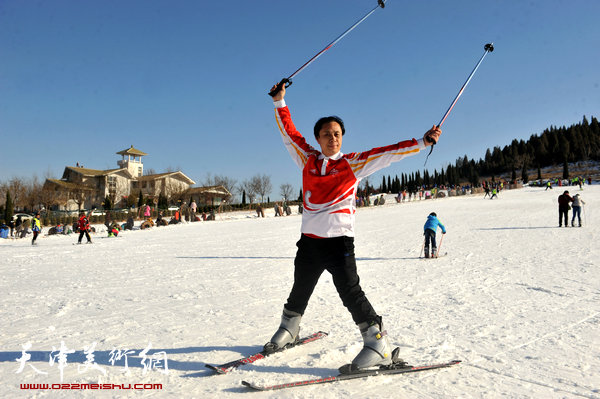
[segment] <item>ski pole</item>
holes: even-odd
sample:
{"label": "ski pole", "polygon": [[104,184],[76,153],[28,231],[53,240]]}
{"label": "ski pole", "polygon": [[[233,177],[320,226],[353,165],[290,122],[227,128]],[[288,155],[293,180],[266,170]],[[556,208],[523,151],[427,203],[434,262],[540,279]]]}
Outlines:
{"label": "ski pole", "polygon": [[377,4],[374,8],[345,31],[311,58],[304,64],[288,77],[283,79],[277,84],[275,89],[274,89],[268,93],[271,97],[275,96],[281,89],[284,84],[287,89],[292,83],[292,78],[294,77],[319,57],[326,51],[332,47],[351,31],[357,26],[361,23],[367,18],[375,11],[379,8],[384,8],[386,0],[377,0]]}
{"label": "ski pole", "polygon": [[440,242],[437,253],[437,257],[439,257],[440,252],[443,240],[445,234],[442,234],[442,238],[441,236]]}
{"label": "ski pole", "polygon": [[423,253],[423,251],[425,244],[425,237],[424,239],[420,253],[419,258],[421,258]]}
{"label": "ski pole", "polygon": [[[461,88],[451,104],[437,126],[439,128],[441,127],[452,110],[468,84],[472,78],[485,57],[489,52],[493,52],[494,48],[493,43],[487,43],[484,47],[484,53],[474,68]],[[427,156],[425,163],[426,164],[428,158],[430,154],[431,154],[436,143],[430,138],[426,138],[428,142],[432,143],[430,152]]]}

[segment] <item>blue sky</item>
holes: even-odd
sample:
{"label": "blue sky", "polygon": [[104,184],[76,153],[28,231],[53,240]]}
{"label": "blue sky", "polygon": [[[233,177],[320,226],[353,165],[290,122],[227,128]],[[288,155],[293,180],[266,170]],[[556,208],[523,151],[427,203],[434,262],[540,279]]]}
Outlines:
{"label": "blue sky", "polygon": [[[275,126],[272,102],[266,93],[273,83],[290,74],[377,4],[375,0],[138,1],[0,0],[0,132],[2,147],[0,182],[15,177],[61,177],[64,167],[78,162],[95,169],[117,168],[118,152],[132,145],[148,154],[143,164],[157,172],[178,168],[200,185],[208,174],[228,176],[242,182],[256,174],[271,175],[273,186],[272,199],[279,197],[279,186],[285,182],[300,190],[300,173],[284,148]],[[342,152],[361,151],[421,135],[440,119],[483,52],[484,43],[494,42],[496,50],[487,56],[443,127],[443,135],[426,166],[437,170],[465,155],[479,160],[487,148],[509,144],[513,138],[526,139],[552,125],[570,125],[589,115],[600,116],[600,0],[409,1],[389,0],[385,9],[380,9],[294,79],[286,98],[296,124],[314,146],[311,127],[320,116],[335,114],[343,118],[347,127]],[[383,174],[392,176],[423,169],[426,154],[420,154],[384,169]],[[381,172],[371,180],[378,185],[381,180]]]}

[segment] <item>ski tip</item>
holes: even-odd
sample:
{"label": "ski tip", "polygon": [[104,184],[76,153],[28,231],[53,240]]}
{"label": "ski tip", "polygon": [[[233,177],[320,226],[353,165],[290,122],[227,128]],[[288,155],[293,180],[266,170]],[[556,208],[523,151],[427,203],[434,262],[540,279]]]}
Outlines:
{"label": "ski tip", "polygon": [[252,383],[246,381],[242,381],[242,384],[247,387],[253,389],[258,391],[265,390],[260,387]]}

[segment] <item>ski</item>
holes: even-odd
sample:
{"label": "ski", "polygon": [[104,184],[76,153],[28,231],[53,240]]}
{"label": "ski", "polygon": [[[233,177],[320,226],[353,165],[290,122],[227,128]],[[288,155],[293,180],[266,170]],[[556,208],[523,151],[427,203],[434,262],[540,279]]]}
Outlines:
{"label": "ski", "polygon": [[459,364],[461,360],[454,360],[449,362],[417,366],[408,366],[403,363],[398,367],[391,366],[373,370],[367,370],[355,372],[348,374],[340,374],[336,376],[323,377],[319,378],[303,380],[281,384],[273,385],[259,385],[246,381],[242,381],[243,385],[254,390],[261,391],[267,391],[284,389],[302,386],[308,386],[346,380],[385,375],[402,374],[422,371],[450,367]]}
{"label": "ski", "polygon": [[326,337],[328,333],[320,331],[300,339],[296,342],[274,352],[265,352],[264,350],[255,354],[232,361],[224,364],[218,365],[205,364],[206,367],[220,374],[224,374],[243,365],[253,363],[258,360],[262,359],[275,353],[278,353],[294,347],[304,345]]}

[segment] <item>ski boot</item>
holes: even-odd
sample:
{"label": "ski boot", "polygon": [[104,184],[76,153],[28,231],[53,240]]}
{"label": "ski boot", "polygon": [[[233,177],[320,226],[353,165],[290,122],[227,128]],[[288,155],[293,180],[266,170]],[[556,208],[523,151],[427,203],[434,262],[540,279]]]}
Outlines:
{"label": "ski boot", "polygon": [[424,249],[424,256],[425,258],[429,258],[430,256],[429,250],[429,246],[425,246]]}
{"label": "ski boot", "polygon": [[363,350],[353,359],[352,363],[341,367],[339,370],[342,374],[349,374],[361,370],[371,368],[388,367],[392,365],[393,359],[392,352],[387,333],[383,328],[382,320],[380,317],[378,322],[374,322],[368,323],[366,322],[358,324],[364,343]]}
{"label": "ski boot", "polygon": [[432,248],[432,250],[431,257],[433,258],[437,258],[438,256],[437,252],[437,248],[433,247],[435,248]]}
{"label": "ski boot", "polygon": [[264,345],[263,351],[267,353],[272,353],[283,349],[288,345],[293,343],[298,340],[300,327],[300,323],[302,316],[298,313],[288,310],[284,308],[279,328],[268,343]]}

